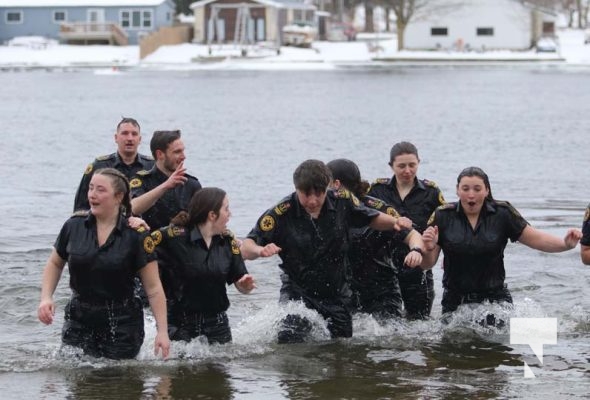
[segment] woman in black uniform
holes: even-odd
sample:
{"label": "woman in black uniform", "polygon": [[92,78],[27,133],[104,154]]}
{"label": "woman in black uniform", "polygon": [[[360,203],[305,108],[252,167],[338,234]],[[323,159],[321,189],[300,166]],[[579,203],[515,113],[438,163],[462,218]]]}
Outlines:
{"label": "woman in black uniform", "polygon": [[457,194],[460,201],[439,207],[433,214],[429,222],[429,226],[422,235],[427,249],[432,251],[425,253],[425,265],[435,265],[441,250],[444,252],[444,263],[442,311],[445,313],[455,311],[459,305],[466,303],[479,303],[484,301],[512,303],[511,295],[505,284],[504,250],[508,240],[521,242],[531,248],[546,252],[563,252],[575,247],[582,235],[579,230],[570,229],[563,239],[531,227],[523,217],[508,202],[493,200],[488,176],[479,167],[470,167],[463,170],[457,178]]}
{"label": "woman in black uniform", "polygon": [[76,213],[63,225],[43,273],[41,300],[38,310],[38,317],[41,322],[51,325],[55,311],[53,295],[66,262],[68,263],[72,296],[65,309],[65,320],[62,332],[62,340],[64,344],[82,348],[87,355],[117,359],[132,358],[138,354],[144,338],[144,319],[141,301],[134,294],[134,278],[138,272],[145,289],[156,321],[157,331],[155,342],[155,354],[161,349],[164,359],[168,356],[170,344],[167,331],[165,296],[158,275],[158,268],[154,253],[154,245],[150,236],[128,227],[126,217],[130,209],[129,184],[126,177],[120,172],[112,168],[98,169],[91,179],[88,192],[90,210]]}
{"label": "woman in black uniform", "polygon": [[182,211],[171,221],[171,225],[152,232],[152,237],[160,252],[161,257],[166,260],[162,269],[163,280],[168,299],[168,318],[170,339],[175,340],[189,341],[204,334],[209,343],[226,343],[233,340],[226,311],[230,305],[225,285],[233,284],[242,293],[246,294],[255,288],[254,278],[249,275],[242,258],[238,244],[226,226],[231,215],[227,195],[222,189],[210,187],[201,189],[193,195],[187,212]]}
{"label": "woman in black uniform", "polygon": [[[397,317],[401,317],[402,298],[398,280],[398,271],[393,259],[394,252],[400,245],[411,249],[404,258],[404,265],[410,268],[420,267],[424,246],[420,233],[413,229],[403,229],[399,231],[378,231],[367,227],[361,228],[352,228],[349,255],[352,272],[352,282],[351,286],[358,311],[368,313],[381,320]],[[353,161],[346,159],[337,159],[326,163],[334,178],[330,188],[336,190],[345,189],[350,191],[366,206],[396,217],[400,215],[393,207],[380,200],[366,194],[370,186],[368,182],[361,180],[361,175],[357,165]]]}

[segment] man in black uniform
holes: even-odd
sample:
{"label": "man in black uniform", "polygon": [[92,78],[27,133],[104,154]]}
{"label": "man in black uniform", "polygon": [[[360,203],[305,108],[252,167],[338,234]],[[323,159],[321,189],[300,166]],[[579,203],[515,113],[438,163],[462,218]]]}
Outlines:
{"label": "man in black uniform", "polygon": [[[392,178],[378,179],[372,186],[368,194],[382,200],[391,205],[398,211],[401,216],[411,219],[416,230],[421,233],[426,229],[428,219],[437,207],[446,203],[442,193],[433,181],[417,179],[416,175],[419,163],[418,151],[414,145],[408,142],[401,142],[394,145],[390,152],[390,160],[389,164],[394,174]],[[403,261],[410,249],[404,244],[398,247],[394,256],[399,269],[399,281],[407,318],[412,319],[420,319],[427,318],[430,314],[434,298],[434,283],[432,270],[424,271],[418,268],[413,269],[403,266]]]}
{"label": "man in black uniform", "polygon": [[[331,172],[323,162],[316,160],[307,160],[298,166],[293,175],[296,191],[262,215],[241,246],[243,258],[249,260],[278,254],[282,261],[280,265],[282,285],[280,293],[280,302],[303,301],[306,307],[314,309],[328,321],[328,329],[333,337],[352,337],[352,318],[348,307],[350,300],[348,253],[350,228],[368,226],[378,230],[400,230],[398,218],[368,208],[361,204],[357,198],[347,190],[332,191],[328,189],[331,179]],[[311,329],[311,324],[307,319],[291,314],[284,318],[279,336],[279,343],[302,342]]]}
{"label": "man in black uniform", "polygon": [[86,210],[90,209],[87,197],[89,184],[93,174],[97,169],[109,167],[114,168],[122,172],[130,181],[139,170],[148,170],[152,168],[154,164],[154,160],[151,156],[143,155],[138,153],[138,147],[141,141],[140,125],[134,118],[124,118],[118,123],[114,137],[117,144],[117,152],[104,156],[97,157],[94,162],[90,163],[86,169],[80,183],[75,197],[74,210]]}
{"label": "man in black uniform", "polygon": [[152,230],[168,225],[173,217],[177,215],[179,211],[186,211],[194,193],[202,188],[198,179],[186,173],[186,169],[183,164],[185,159],[185,149],[179,129],[171,131],[155,131],[150,143],[150,148],[153,156],[156,161],[154,166],[149,170],[139,171],[130,183],[132,196],[133,215],[140,215],[145,220]]}

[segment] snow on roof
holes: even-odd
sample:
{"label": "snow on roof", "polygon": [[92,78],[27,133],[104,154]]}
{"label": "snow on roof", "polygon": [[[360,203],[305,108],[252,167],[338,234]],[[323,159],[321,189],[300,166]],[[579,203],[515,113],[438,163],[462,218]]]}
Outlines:
{"label": "snow on roof", "polygon": [[[314,10],[316,7],[301,0],[252,0],[253,2],[272,7],[281,8],[304,9]],[[195,9],[204,6],[219,0],[201,0],[190,4],[190,9]],[[234,4],[243,3],[242,1],[236,0]],[[221,3],[224,4],[233,4],[231,3]]]}
{"label": "snow on roof", "polygon": [[161,4],[168,0],[0,0],[0,7],[12,7],[16,8],[37,7],[71,7],[82,6],[80,7],[89,6],[155,6]]}

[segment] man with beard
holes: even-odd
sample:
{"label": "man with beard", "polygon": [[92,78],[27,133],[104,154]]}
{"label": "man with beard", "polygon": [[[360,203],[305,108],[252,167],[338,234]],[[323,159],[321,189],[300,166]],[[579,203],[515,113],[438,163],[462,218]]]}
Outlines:
{"label": "man with beard", "polygon": [[186,173],[186,169],[183,164],[185,159],[185,149],[179,129],[171,131],[155,131],[150,143],[150,148],[156,164],[149,170],[139,171],[130,182],[132,197],[132,210],[134,215],[139,215],[145,220],[152,230],[168,225],[171,219],[180,211],[188,209],[188,205],[194,193],[202,187],[197,178]]}
{"label": "man with beard", "polygon": [[81,210],[89,210],[90,208],[87,195],[90,181],[95,171],[99,169],[111,167],[116,169],[125,175],[130,180],[134,177],[136,173],[142,170],[150,170],[154,164],[154,160],[152,157],[138,153],[138,148],[141,141],[140,126],[137,120],[131,118],[123,117],[117,126],[114,138],[117,145],[117,152],[104,156],[97,157],[94,161],[87,166],[78,188],[75,199],[74,207],[74,211]]}

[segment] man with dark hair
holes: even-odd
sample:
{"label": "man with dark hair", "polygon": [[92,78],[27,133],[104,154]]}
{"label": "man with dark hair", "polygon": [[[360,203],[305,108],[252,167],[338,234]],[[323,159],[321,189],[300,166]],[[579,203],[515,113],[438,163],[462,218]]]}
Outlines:
{"label": "man with dark hair", "polygon": [[156,164],[149,170],[139,171],[130,182],[132,198],[131,202],[134,215],[140,215],[153,230],[169,224],[171,219],[180,211],[186,211],[193,194],[201,188],[201,184],[197,178],[186,173],[186,169],[183,164],[185,159],[185,149],[179,129],[168,131],[155,131],[150,143],[150,148]]}
{"label": "man with dark hair", "polygon": [[114,137],[117,144],[117,152],[104,156],[97,157],[94,161],[87,166],[78,188],[75,199],[74,207],[74,211],[81,210],[86,210],[90,209],[87,197],[89,184],[94,172],[98,169],[110,167],[114,168],[123,173],[130,180],[138,171],[152,169],[155,160],[150,156],[144,155],[138,153],[138,147],[141,141],[140,126],[138,122],[132,118],[123,117],[116,127],[116,131]]}
{"label": "man with dark hair", "polygon": [[[349,228],[368,226],[378,230],[400,230],[399,219],[366,207],[346,189],[336,191],[328,190],[331,179],[331,172],[323,162],[316,160],[307,160],[298,166],[292,176],[296,191],[265,212],[243,242],[241,249],[244,259],[253,260],[259,257],[269,257],[277,253],[283,262],[278,266],[282,269],[281,280],[280,302],[301,301],[309,308],[315,310],[327,320],[331,337],[352,337],[352,318],[348,307],[350,296],[348,265]],[[280,343],[303,342],[311,329],[311,323],[305,318],[291,313],[283,321],[278,337]]]}

